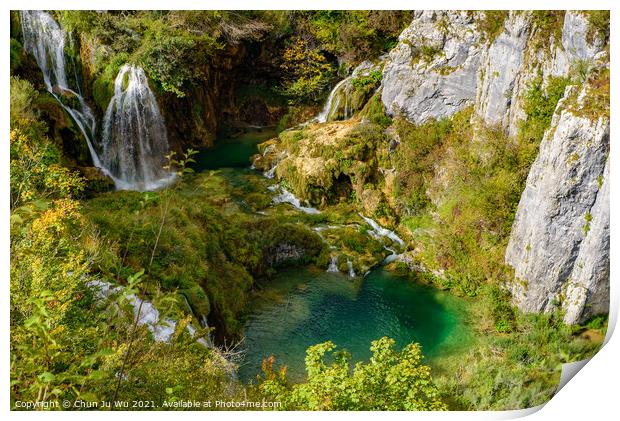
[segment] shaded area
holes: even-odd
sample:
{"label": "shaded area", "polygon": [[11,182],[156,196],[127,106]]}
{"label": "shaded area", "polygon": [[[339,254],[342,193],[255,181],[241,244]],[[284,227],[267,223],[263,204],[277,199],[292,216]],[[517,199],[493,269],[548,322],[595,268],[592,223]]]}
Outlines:
{"label": "shaded area", "polygon": [[250,166],[250,159],[254,154],[258,153],[258,145],[274,136],[276,132],[271,128],[254,128],[245,130],[242,134],[235,136],[223,136],[218,139],[213,147],[201,149],[194,159],[197,161],[194,167],[197,171],[201,171],[224,168],[246,168]]}

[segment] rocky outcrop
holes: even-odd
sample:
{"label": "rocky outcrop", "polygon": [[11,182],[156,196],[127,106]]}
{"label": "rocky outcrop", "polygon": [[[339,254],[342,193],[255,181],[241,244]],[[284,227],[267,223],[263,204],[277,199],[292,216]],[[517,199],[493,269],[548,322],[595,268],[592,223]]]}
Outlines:
{"label": "rocky outcrop", "polygon": [[506,262],[514,268],[516,281],[510,286],[515,304],[522,310],[528,312],[548,312],[560,307],[565,312],[565,323],[576,323],[594,314],[606,312],[608,307],[609,265],[609,200],[608,183],[609,120],[602,116],[592,120],[579,112],[579,100],[587,94],[588,86],[584,86],[578,96],[575,87],[569,87],[553,118],[551,126],[541,143],[539,154],[530,171],[516,214],[506,254]]}
{"label": "rocky outcrop", "polygon": [[540,76],[545,83],[551,77],[567,76],[580,60],[588,66],[604,48],[604,40],[596,37],[588,42],[588,20],[582,12],[567,11],[564,16],[561,34],[561,39],[556,39],[556,34],[545,31],[535,25],[530,12],[511,12],[504,23],[504,30],[483,52],[482,64],[479,70],[479,84],[475,108],[476,114],[486,125],[499,125],[511,136],[515,136],[519,129],[519,124],[525,117],[523,106],[523,94],[527,92],[533,79]]}
{"label": "rocky outcrop", "polygon": [[591,62],[603,50],[605,43],[601,37],[588,37],[589,26],[587,17],[583,12],[569,11],[564,15],[560,39],[555,32],[538,28],[531,12],[511,11],[504,22],[502,31],[493,39],[487,39],[478,23],[485,18],[483,12],[470,13],[462,12],[418,11],[411,24],[400,36],[399,43],[389,54],[383,71],[382,100],[389,115],[402,115],[413,123],[420,124],[427,120],[448,117],[470,105],[474,105],[476,115],[485,125],[500,126],[512,136],[517,134],[519,123],[524,117],[522,98],[534,78],[540,75],[546,81],[553,76],[567,76],[578,61]]}
{"label": "rocky outcrop", "polygon": [[389,54],[383,71],[382,98],[387,113],[391,115],[401,115],[418,125],[430,118],[437,119],[448,116],[472,104],[476,97],[477,82],[481,51],[481,35],[476,26],[475,17],[466,12],[440,11],[416,11],[413,23],[399,36],[399,43]]}
{"label": "rocky outcrop", "polygon": [[515,87],[518,78],[523,69],[525,51],[531,27],[527,14],[521,13],[511,13],[505,22],[503,31],[483,54],[479,77],[480,85],[477,93],[475,109],[476,113],[487,125],[507,127],[513,119],[511,118],[514,112],[512,104],[516,104],[519,92]]}
{"label": "rocky outcrop", "polygon": [[609,160],[608,158],[603,175],[603,183],[591,212],[591,219],[586,237],[581,244],[574,268],[570,276],[565,298],[564,307],[566,311],[564,318],[565,322],[571,324],[584,320],[594,315],[607,312],[609,307],[610,265],[610,235],[609,226],[610,222],[609,181]]}

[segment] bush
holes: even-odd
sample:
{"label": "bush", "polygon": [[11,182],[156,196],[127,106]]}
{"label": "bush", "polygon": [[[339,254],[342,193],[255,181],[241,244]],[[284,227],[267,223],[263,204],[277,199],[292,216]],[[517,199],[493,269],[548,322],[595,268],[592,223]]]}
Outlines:
{"label": "bush", "polygon": [[315,345],[307,349],[306,363],[307,379],[305,383],[288,386],[285,367],[276,372],[273,367],[273,356],[263,362],[264,377],[259,387],[271,400],[283,402],[280,409],[289,410],[443,410],[448,408],[438,399],[438,391],[432,380],[429,367],[421,365],[422,356],[419,344],[409,344],[400,352],[394,350],[395,341],[386,337],[372,342],[370,349],[373,354],[368,363],[356,363],[351,373],[350,360],[351,356],[346,350],[331,352],[331,366],[326,363],[326,353],[334,350],[335,346],[331,341]]}

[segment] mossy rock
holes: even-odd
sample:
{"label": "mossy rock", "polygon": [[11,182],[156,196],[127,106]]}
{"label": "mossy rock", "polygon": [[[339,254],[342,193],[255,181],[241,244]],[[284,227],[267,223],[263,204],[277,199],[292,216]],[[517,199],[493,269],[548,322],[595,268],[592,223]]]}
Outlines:
{"label": "mossy rock", "polygon": [[207,295],[204,291],[199,285],[195,285],[195,286],[179,291],[186,299],[191,308],[191,310],[194,314],[198,318],[209,315],[211,308],[210,302]]}
{"label": "mossy rock", "polygon": [[85,188],[83,194],[87,198],[95,196],[102,193],[114,190],[115,186],[114,181],[110,177],[105,175],[98,169],[94,167],[80,167],[79,170],[80,174],[85,178]]}
{"label": "mossy rock", "polygon": [[109,103],[111,99],[114,94],[114,85],[113,80],[110,80],[104,76],[101,76],[93,81],[92,89],[92,93],[94,101],[98,108],[104,112],[105,112]]}

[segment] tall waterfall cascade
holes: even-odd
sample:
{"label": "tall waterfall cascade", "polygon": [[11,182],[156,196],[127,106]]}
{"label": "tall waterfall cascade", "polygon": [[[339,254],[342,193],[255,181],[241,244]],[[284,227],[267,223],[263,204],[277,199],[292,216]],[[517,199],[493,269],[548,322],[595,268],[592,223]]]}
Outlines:
{"label": "tall waterfall cascade", "polygon": [[[46,88],[51,93],[77,124],[86,140],[93,163],[107,173],[106,168],[102,166],[93,144],[95,136],[96,122],[93,112],[79,93],[80,89],[75,80],[75,90],[71,87],[67,77],[65,53],[66,34],[48,12],[36,11],[21,11],[21,20],[24,43],[24,49],[33,56],[42,72]],[[79,107],[73,109],[62,100],[66,97],[72,97],[78,100]]]}
{"label": "tall waterfall cascade", "polygon": [[149,87],[147,78],[142,68],[132,64],[125,64],[119,71],[114,84],[114,94],[109,104],[104,117],[100,160],[110,173],[119,189],[146,191],[156,189],[165,185],[174,179],[174,173],[164,169],[169,148],[164,122],[155,96]]}
{"label": "tall waterfall cascade", "polygon": [[142,68],[127,64],[121,68],[115,81],[114,94],[105,114],[100,142],[97,144],[96,120],[93,112],[81,95],[77,76],[71,82],[67,75],[67,58],[65,48],[68,36],[48,12],[36,11],[20,11],[25,50],[33,55],[43,74],[45,86],[78,125],[86,141],[94,165],[104,173],[112,178],[117,189],[146,191],[160,188],[174,179],[174,173],[164,170],[169,149],[165,126],[155,96],[149,87],[147,78]]}

